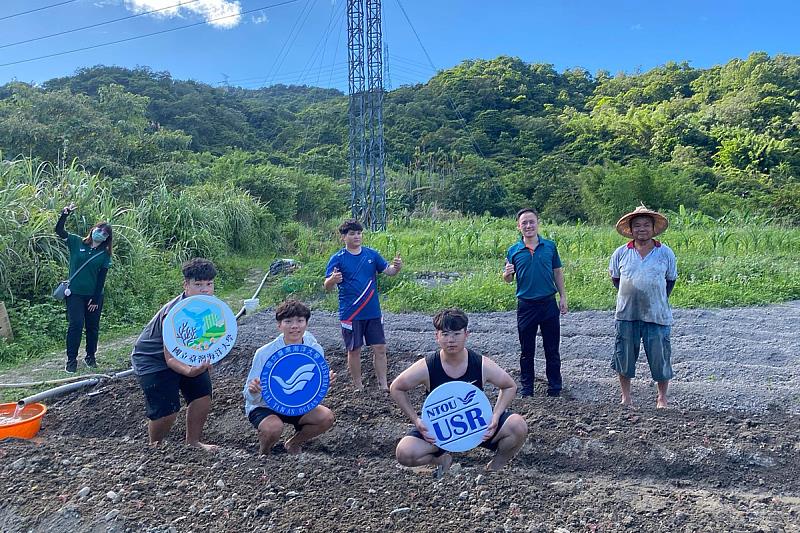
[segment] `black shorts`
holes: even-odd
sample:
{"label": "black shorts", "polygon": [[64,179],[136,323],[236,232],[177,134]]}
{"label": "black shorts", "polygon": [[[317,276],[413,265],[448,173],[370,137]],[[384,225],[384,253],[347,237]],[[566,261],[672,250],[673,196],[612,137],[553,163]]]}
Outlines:
{"label": "black shorts", "polygon": [[354,320],[346,326],[343,322],[341,330],[343,339],[347,350],[350,351],[357,349],[365,345],[369,346],[374,345],[381,345],[386,343],[382,317],[364,320]]}
{"label": "black shorts", "polygon": [[161,371],[137,376],[145,397],[146,413],[147,419],[156,420],[170,415],[179,412],[181,407],[179,392],[182,394],[187,405],[196,399],[212,395],[212,385],[208,371],[195,377],[186,377],[170,369],[166,369]]}
{"label": "black shorts", "polygon": [[[491,438],[482,442],[477,446],[493,451],[497,451],[498,447],[498,442],[491,442],[500,430],[508,418],[512,414],[510,410],[506,410],[501,414],[496,431]],[[411,426],[413,427],[407,432],[406,436],[411,436],[423,440],[422,434],[417,430],[415,426]],[[446,450],[438,449],[433,455],[438,457],[446,453]]]}
{"label": "black shorts", "polygon": [[302,425],[299,420],[306,415],[293,416],[283,415],[272,410],[266,407],[257,407],[252,410],[248,416],[249,421],[257,430],[261,422],[266,418],[272,415],[276,416],[284,423],[292,424],[297,432],[301,431]]}

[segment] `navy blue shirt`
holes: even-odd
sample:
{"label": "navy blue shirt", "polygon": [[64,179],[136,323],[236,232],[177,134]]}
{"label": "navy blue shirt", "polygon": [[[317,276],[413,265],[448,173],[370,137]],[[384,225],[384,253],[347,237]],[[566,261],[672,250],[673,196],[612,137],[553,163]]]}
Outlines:
{"label": "navy blue shirt", "polygon": [[552,296],[557,292],[553,269],[561,268],[562,264],[554,241],[545,239],[540,236],[535,250],[527,247],[521,238],[517,243],[510,247],[507,253],[506,260],[514,265],[517,284],[516,297],[534,300]]}
{"label": "navy blue shirt", "polygon": [[377,288],[377,273],[382,272],[389,266],[387,262],[376,250],[362,245],[360,254],[355,255],[343,248],[332,256],[327,264],[325,277],[329,277],[333,272],[334,266],[342,273],[343,281],[338,285],[339,301],[339,315],[341,321],[348,322],[355,320],[367,320],[381,317]]}

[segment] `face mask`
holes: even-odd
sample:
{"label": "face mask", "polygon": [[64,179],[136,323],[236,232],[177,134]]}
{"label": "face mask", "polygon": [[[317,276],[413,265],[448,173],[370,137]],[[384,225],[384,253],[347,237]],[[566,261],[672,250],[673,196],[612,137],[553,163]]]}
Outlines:
{"label": "face mask", "polygon": [[93,229],[91,236],[93,241],[97,243],[100,243],[104,242],[107,238],[107,236],[103,231],[99,229],[95,229],[94,231]]}

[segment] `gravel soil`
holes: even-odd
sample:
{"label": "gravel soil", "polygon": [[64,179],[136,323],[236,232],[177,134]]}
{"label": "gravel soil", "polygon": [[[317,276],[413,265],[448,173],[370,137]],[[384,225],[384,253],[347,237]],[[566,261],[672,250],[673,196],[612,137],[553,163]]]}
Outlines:
{"label": "gravel soil", "polygon": [[[277,334],[269,311],[243,320],[236,349],[213,370],[214,400],[204,439],[223,448],[213,455],[183,446],[183,413],[166,444],[156,449],[146,445],[143,398],[136,379],[120,380],[49,402],[41,433],[33,441],[7,440],[0,443],[0,531],[466,531],[595,532],[618,531],[800,531],[800,344],[796,330],[800,317],[800,302],[765,307],[712,310],[677,310],[672,337],[675,377],[670,390],[671,409],[655,410],[655,390],[646,363],[641,360],[633,390],[637,408],[620,407],[616,379],[608,364],[613,346],[613,318],[611,312],[575,312],[562,318],[562,369],[566,388],[561,398],[547,398],[540,380],[534,398],[517,398],[511,407],[529,422],[529,438],[517,458],[501,473],[486,473],[483,468],[491,456],[483,449],[456,455],[450,475],[434,481],[429,470],[399,468],[393,457],[394,447],[409,424],[387,396],[376,389],[368,356],[363,361],[368,390],[358,396],[350,390],[336,317],[322,312],[314,313],[310,328],[326,350],[329,361],[339,376],[324,402],[338,417],[333,430],[308,444],[302,454],[290,457],[279,445],[269,457],[256,455],[256,434],[244,417],[241,390],[254,350]],[[386,315],[391,377],[435,347],[430,315]],[[513,313],[472,314],[470,347],[493,357],[517,379],[518,344]],[[543,376],[544,360],[537,360],[537,376]],[[412,399],[420,404],[421,390]]]}

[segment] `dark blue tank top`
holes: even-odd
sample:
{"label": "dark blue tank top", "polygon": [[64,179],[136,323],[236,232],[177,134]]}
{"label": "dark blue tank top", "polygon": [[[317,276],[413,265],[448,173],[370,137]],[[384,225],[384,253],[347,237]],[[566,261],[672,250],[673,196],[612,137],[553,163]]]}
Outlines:
{"label": "dark blue tank top", "polygon": [[454,378],[447,375],[443,368],[440,356],[438,351],[426,356],[426,364],[428,369],[430,386],[430,391],[445,383],[456,381],[461,381],[471,383],[483,391],[482,360],[482,356],[473,351],[468,349],[468,364],[465,372],[461,377]]}

